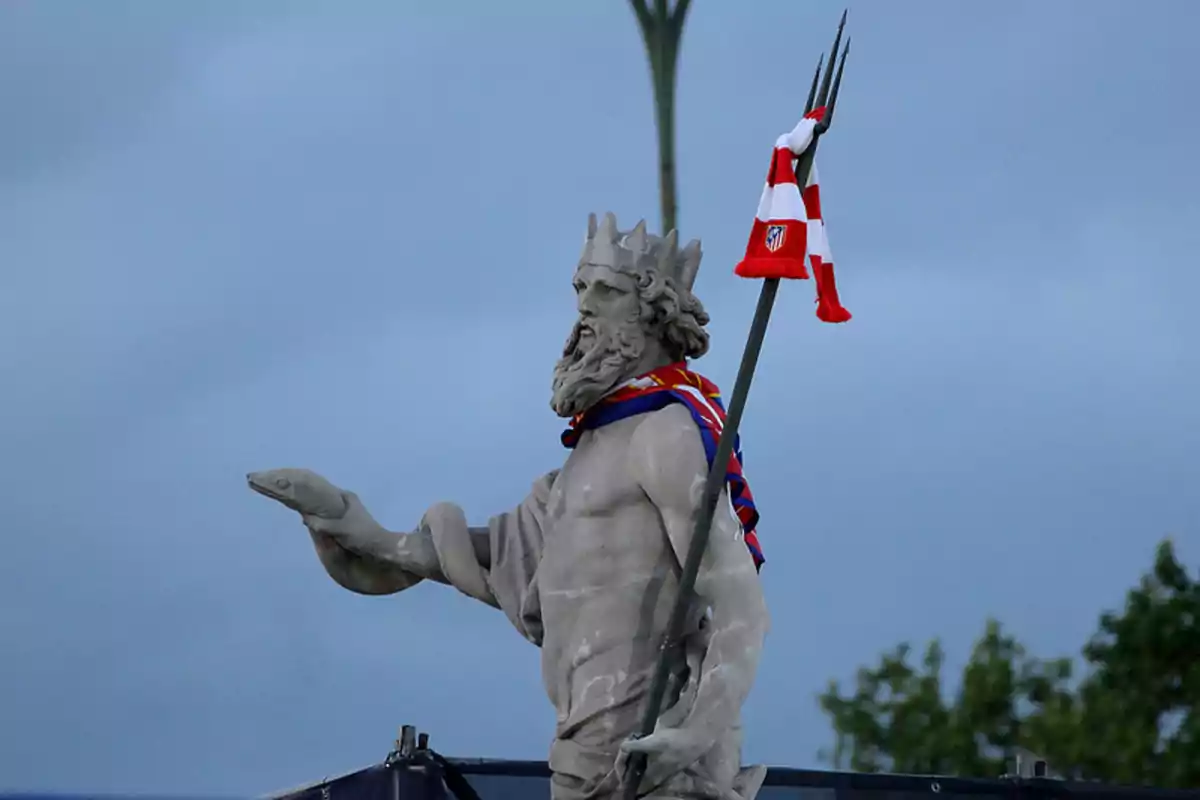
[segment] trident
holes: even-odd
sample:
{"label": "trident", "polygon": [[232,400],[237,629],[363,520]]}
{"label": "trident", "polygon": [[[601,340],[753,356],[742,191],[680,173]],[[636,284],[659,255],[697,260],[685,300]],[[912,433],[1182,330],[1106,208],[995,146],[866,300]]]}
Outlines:
{"label": "trident", "polygon": [[[663,638],[638,736],[645,737],[654,732],[665,696],[670,669],[669,652],[681,641],[701,562],[706,549],[720,493],[725,483],[726,471],[732,452],[780,282],[780,278],[767,278],[763,283],[715,455],[707,479],[680,581],[680,588]],[[798,158],[795,171],[799,187],[805,187],[811,171],[819,138],[831,125],[850,43],[849,38],[838,56],[847,15],[844,10],[836,33],[828,66],[821,81],[824,54],[819,59],[804,109],[805,114],[820,106],[825,106],[824,117],[815,127],[811,143]],[[628,763],[624,788],[624,800],[636,800],[638,787],[647,767],[645,753],[633,753]]]}

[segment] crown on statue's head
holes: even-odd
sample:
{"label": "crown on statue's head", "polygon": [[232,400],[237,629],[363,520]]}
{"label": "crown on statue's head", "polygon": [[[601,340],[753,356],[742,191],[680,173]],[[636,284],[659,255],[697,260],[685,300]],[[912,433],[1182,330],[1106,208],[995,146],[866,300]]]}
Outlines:
{"label": "crown on statue's head", "polygon": [[580,263],[606,267],[616,270],[641,275],[652,269],[669,278],[678,286],[691,290],[698,272],[702,254],[700,240],[694,239],[683,248],[679,249],[677,232],[673,230],[663,237],[647,234],[645,220],[640,221],[631,231],[619,231],[615,214],[608,212],[601,221],[594,213],[589,215],[588,227]]}

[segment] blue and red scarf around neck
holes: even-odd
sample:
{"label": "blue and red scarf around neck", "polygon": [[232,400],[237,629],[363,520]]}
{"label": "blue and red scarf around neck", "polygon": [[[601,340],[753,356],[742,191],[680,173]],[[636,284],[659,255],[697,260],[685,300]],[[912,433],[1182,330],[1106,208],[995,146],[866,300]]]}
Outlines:
{"label": "blue and red scarf around neck", "polygon": [[[702,376],[687,369],[687,362],[679,362],[655,370],[628,381],[587,410],[571,419],[570,426],[561,436],[562,444],[574,449],[584,431],[601,427],[629,417],[662,409],[671,403],[681,403],[687,407],[698,426],[710,470],[716,455],[717,447],[726,414],[717,386]],[[738,436],[728,463],[726,477],[733,508],[741,524],[745,542],[753,557],[756,568],[760,569],[765,560],[756,535],[756,528],[759,517],[749,486],[743,474],[743,459]]]}

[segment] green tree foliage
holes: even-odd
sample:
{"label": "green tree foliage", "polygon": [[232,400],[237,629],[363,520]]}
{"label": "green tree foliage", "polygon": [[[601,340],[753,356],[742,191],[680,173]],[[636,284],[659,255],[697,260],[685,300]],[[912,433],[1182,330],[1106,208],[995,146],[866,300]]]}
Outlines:
{"label": "green tree foliage", "polygon": [[[1200,787],[1200,585],[1177,560],[1170,540],[1160,543],[1152,569],[1128,592],[1122,612],[1101,614],[1096,632],[1082,649],[1082,659],[1032,657],[997,621],[989,620],[956,686],[948,686],[943,674],[944,655],[939,641],[930,642],[917,664],[907,643],[883,654],[877,666],[858,670],[853,690],[845,694],[835,680],[818,699],[835,732],[834,748],[823,756],[837,767],[870,772],[885,771],[982,777],[999,777],[1020,748],[1047,759],[1052,769],[1065,776],[1116,783],[1168,787]],[[1081,660],[1083,668],[1078,676],[1072,673]]]}
{"label": "green tree foliage", "polygon": [[675,117],[674,102],[679,49],[690,0],[676,0],[672,9],[667,0],[653,0],[653,9],[648,5],[647,0],[629,0],[639,24],[648,57],[652,80],[658,143],[662,234],[677,228],[677,202],[674,146],[675,140]]}

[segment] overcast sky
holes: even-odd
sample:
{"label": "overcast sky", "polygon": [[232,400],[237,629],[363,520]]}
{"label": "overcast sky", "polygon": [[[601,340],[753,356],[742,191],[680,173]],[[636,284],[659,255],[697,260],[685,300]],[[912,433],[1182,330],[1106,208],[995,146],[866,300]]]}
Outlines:
{"label": "overcast sky", "polygon": [[[295,515],[245,489],[247,470],[309,466],[358,493],[383,523],[408,530],[433,501],[456,499],[477,522],[520,501],[534,477],[565,458],[548,400],[551,367],[574,315],[570,278],[589,211],[615,210],[624,226],[658,211],[650,83],[633,14],[618,0],[485,2],[7,2],[0,4],[0,468],[5,544],[0,562],[0,788],[253,794],[379,761],[401,723],[417,723],[445,754],[544,759],[554,723],[533,649],[496,612],[436,584],[384,599],[353,596],[326,578]],[[820,154],[827,218],[850,324],[830,327],[814,319],[811,282],[783,286],[743,430],[748,473],[760,505],[773,629],[746,716],[748,761],[810,767],[831,736],[813,695],[896,642],[942,636],[956,665],[993,614],[1044,656],[1076,652],[1103,608],[1118,605],[1167,534],[1190,565],[1200,561],[1200,436],[1198,124],[1200,5],[1191,0],[968,3],[859,0],[850,13],[854,44],[836,124]],[[714,350],[697,368],[730,389],[759,286],[731,275],[749,230],[773,139],[794,125],[814,62],[831,37],[841,6],[831,0],[697,1],[688,22],[679,75],[680,227],[706,245],[698,291],[713,315]]]}

